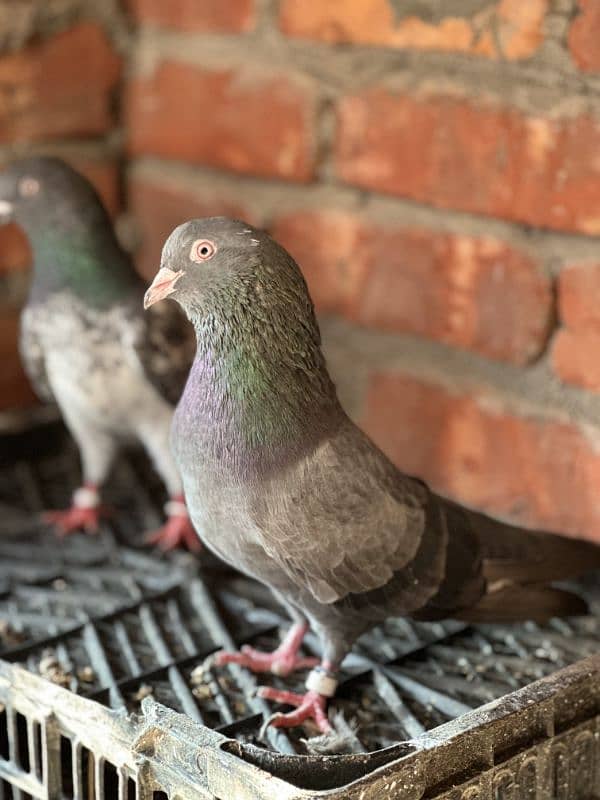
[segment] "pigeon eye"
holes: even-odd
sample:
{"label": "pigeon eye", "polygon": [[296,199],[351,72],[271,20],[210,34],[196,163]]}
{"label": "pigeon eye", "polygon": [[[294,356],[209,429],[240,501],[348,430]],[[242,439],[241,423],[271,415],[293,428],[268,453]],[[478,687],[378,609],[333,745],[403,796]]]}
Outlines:
{"label": "pigeon eye", "polygon": [[191,249],[190,256],[191,261],[200,262],[209,260],[215,254],[217,249],[215,244],[208,240],[201,239],[194,242]]}
{"label": "pigeon eye", "polygon": [[24,177],[19,181],[18,186],[18,190],[19,194],[23,197],[30,197],[34,196],[39,192],[40,186],[39,181],[34,178],[30,177]]}

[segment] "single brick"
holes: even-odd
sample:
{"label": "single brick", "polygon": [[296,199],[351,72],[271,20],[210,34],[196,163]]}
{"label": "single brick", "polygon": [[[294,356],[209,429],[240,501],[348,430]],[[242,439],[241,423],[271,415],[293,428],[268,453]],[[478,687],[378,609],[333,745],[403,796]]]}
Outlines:
{"label": "single brick", "polygon": [[142,23],[183,31],[198,32],[242,32],[253,28],[255,17],[255,5],[254,0],[199,0],[171,0],[167,3],[162,0],[127,0],[128,7],[134,18]]}
{"label": "single brick", "polygon": [[558,279],[558,297],[560,317],[563,323],[573,330],[585,332],[593,328],[600,333],[600,262],[587,262],[589,263],[573,264],[569,265],[562,270]]}
{"label": "single brick", "polygon": [[437,232],[433,230],[375,224],[348,212],[326,210],[289,213],[274,220],[273,234],[297,259],[304,273],[317,308],[323,312],[339,313],[360,324],[392,331],[413,333],[475,351],[492,358],[523,364],[538,356],[546,344],[552,312],[552,285],[539,263],[512,245],[491,237],[479,237]]}
{"label": "single brick", "polygon": [[336,149],[337,174],[346,182],[366,188],[410,198],[433,205],[495,216],[539,226],[597,235],[600,230],[600,121],[587,115],[556,119],[524,114],[516,108],[495,105],[452,94],[398,91],[375,87],[342,99],[337,111],[338,127]]}
{"label": "single brick", "polygon": [[552,311],[552,283],[534,259],[507,243],[491,237],[476,237],[417,229],[384,230],[375,228],[366,234],[367,279],[359,298],[356,316],[358,322],[394,331],[408,331],[480,353],[491,358],[522,364],[528,363],[543,351],[547,339]]}
{"label": "single brick", "polygon": [[284,178],[299,181],[309,180],[314,172],[313,132],[315,96],[304,80],[249,68],[212,71],[177,62],[163,62],[151,77],[134,79],[130,84],[126,104],[129,133],[129,149],[132,154],[149,154],[225,168],[242,173]]}
{"label": "single brick", "polygon": [[464,53],[498,59],[520,60],[532,56],[543,41],[543,21],[548,8],[548,0],[529,0],[525,3],[518,0],[474,0],[476,2],[427,0],[416,3],[399,3],[394,0],[325,0],[311,3],[304,0],[283,0],[280,10],[280,27],[286,35],[303,37],[333,43],[350,43],[375,45],[393,48],[406,48]]}
{"label": "single brick", "polygon": [[597,327],[588,331],[565,328],[558,331],[554,340],[551,353],[552,366],[557,375],[564,381],[589,390],[600,391],[600,331]]}
{"label": "single brick", "polygon": [[600,262],[570,264],[561,271],[558,281],[558,298],[560,318],[566,327],[559,330],[555,336],[551,352],[551,362],[555,372],[563,381],[596,391],[600,391]]}
{"label": "single brick", "polygon": [[19,52],[0,57],[0,143],[19,141],[36,141],[71,135],[88,136],[103,134],[111,128],[113,121],[111,98],[120,74],[120,61],[102,28],[95,23],[85,22]]}
{"label": "single brick", "polygon": [[364,428],[404,472],[420,476],[442,493],[468,505],[508,519],[516,524],[559,532],[600,541],[600,506],[597,500],[597,489],[600,479],[600,455],[596,441],[574,424],[515,414],[504,408],[501,401],[486,393],[454,393],[439,385],[399,373],[377,373],[371,379],[364,418]]}

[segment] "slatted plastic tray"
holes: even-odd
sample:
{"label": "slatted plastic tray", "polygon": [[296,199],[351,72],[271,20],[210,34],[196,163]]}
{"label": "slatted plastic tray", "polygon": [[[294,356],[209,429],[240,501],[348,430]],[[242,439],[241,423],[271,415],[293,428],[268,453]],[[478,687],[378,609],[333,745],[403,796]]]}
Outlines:
{"label": "slatted plastic tray", "polygon": [[[290,733],[271,730],[263,741],[258,734],[264,719],[275,709],[253,694],[258,679],[237,666],[208,672],[200,684],[190,674],[214,649],[247,643],[272,648],[287,621],[264,588],[230,571],[206,554],[199,562],[184,554],[169,558],[143,550],[142,533],[160,522],[161,488],[137,454],[118,463],[108,491],[114,514],[97,537],[76,536],[61,544],[39,526],[38,511],[45,507],[64,504],[77,480],[77,455],[60,429],[54,426],[3,441],[0,475],[0,798],[221,798],[236,797],[453,798],[590,798],[600,794],[600,757],[598,731],[600,708],[600,661],[597,657],[600,629],[595,616],[537,626],[467,626],[459,623],[421,624],[393,619],[363,638],[346,663],[335,710],[337,726],[347,733],[349,755],[314,755],[304,741],[311,729]],[[303,675],[285,681],[266,675],[270,684],[300,689]],[[591,580],[583,589],[597,608],[600,591]],[[306,652],[318,655],[318,641],[308,636]]]}

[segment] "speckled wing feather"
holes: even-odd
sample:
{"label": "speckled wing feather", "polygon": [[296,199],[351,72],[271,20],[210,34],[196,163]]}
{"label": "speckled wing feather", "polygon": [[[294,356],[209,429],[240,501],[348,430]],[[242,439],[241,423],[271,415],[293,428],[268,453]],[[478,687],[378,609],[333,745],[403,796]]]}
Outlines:
{"label": "speckled wing feather", "polygon": [[294,465],[287,474],[275,476],[272,485],[257,490],[254,515],[262,532],[263,548],[285,571],[293,583],[304,588],[308,586],[313,597],[321,603],[332,604],[351,594],[367,592],[383,587],[403,568],[414,559],[421,544],[425,529],[428,492],[422,484],[401,474],[356,426],[347,419],[334,435],[320,444],[310,455]]}
{"label": "speckled wing feather", "polygon": [[50,401],[54,400],[46,372],[45,359],[41,334],[37,325],[36,310],[35,306],[27,306],[21,314],[19,347],[25,371],[35,391],[42,400]]}
{"label": "speckled wing feather", "polygon": [[147,377],[166,400],[173,405],[177,403],[183,390],[196,349],[196,340],[194,330],[178,306],[164,302],[151,308],[141,319],[141,324],[136,336],[134,346]]}

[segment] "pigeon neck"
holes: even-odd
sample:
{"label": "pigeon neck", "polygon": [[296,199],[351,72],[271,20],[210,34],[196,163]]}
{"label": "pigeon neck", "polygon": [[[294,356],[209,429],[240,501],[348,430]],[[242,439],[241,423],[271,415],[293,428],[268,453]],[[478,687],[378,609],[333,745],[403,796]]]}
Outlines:
{"label": "pigeon neck", "polygon": [[182,403],[182,414],[202,426],[212,439],[208,444],[220,460],[230,460],[229,467],[255,471],[281,466],[283,462],[295,459],[329,434],[343,416],[333,384],[327,372],[318,341],[289,341],[293,331],[272,331],[268,337],[244,328],[238,319],[235,326],[218,324],[213,318],[196,325],[198,348]]}
{"label": "pigeon neck", "polygon": [[124,292],[129,286],[133,287],[138,280],[125,253],[121,250],[110,229],[106,231],[96,231],[73,225],[67,229],[59,226],[40,226],[32,230],[26,230],[33,251],[34,263],[34,275],[30,291],[31,302],[42,301],[50,294],[68,289],[93,308],[107,308],[123,297]]}

